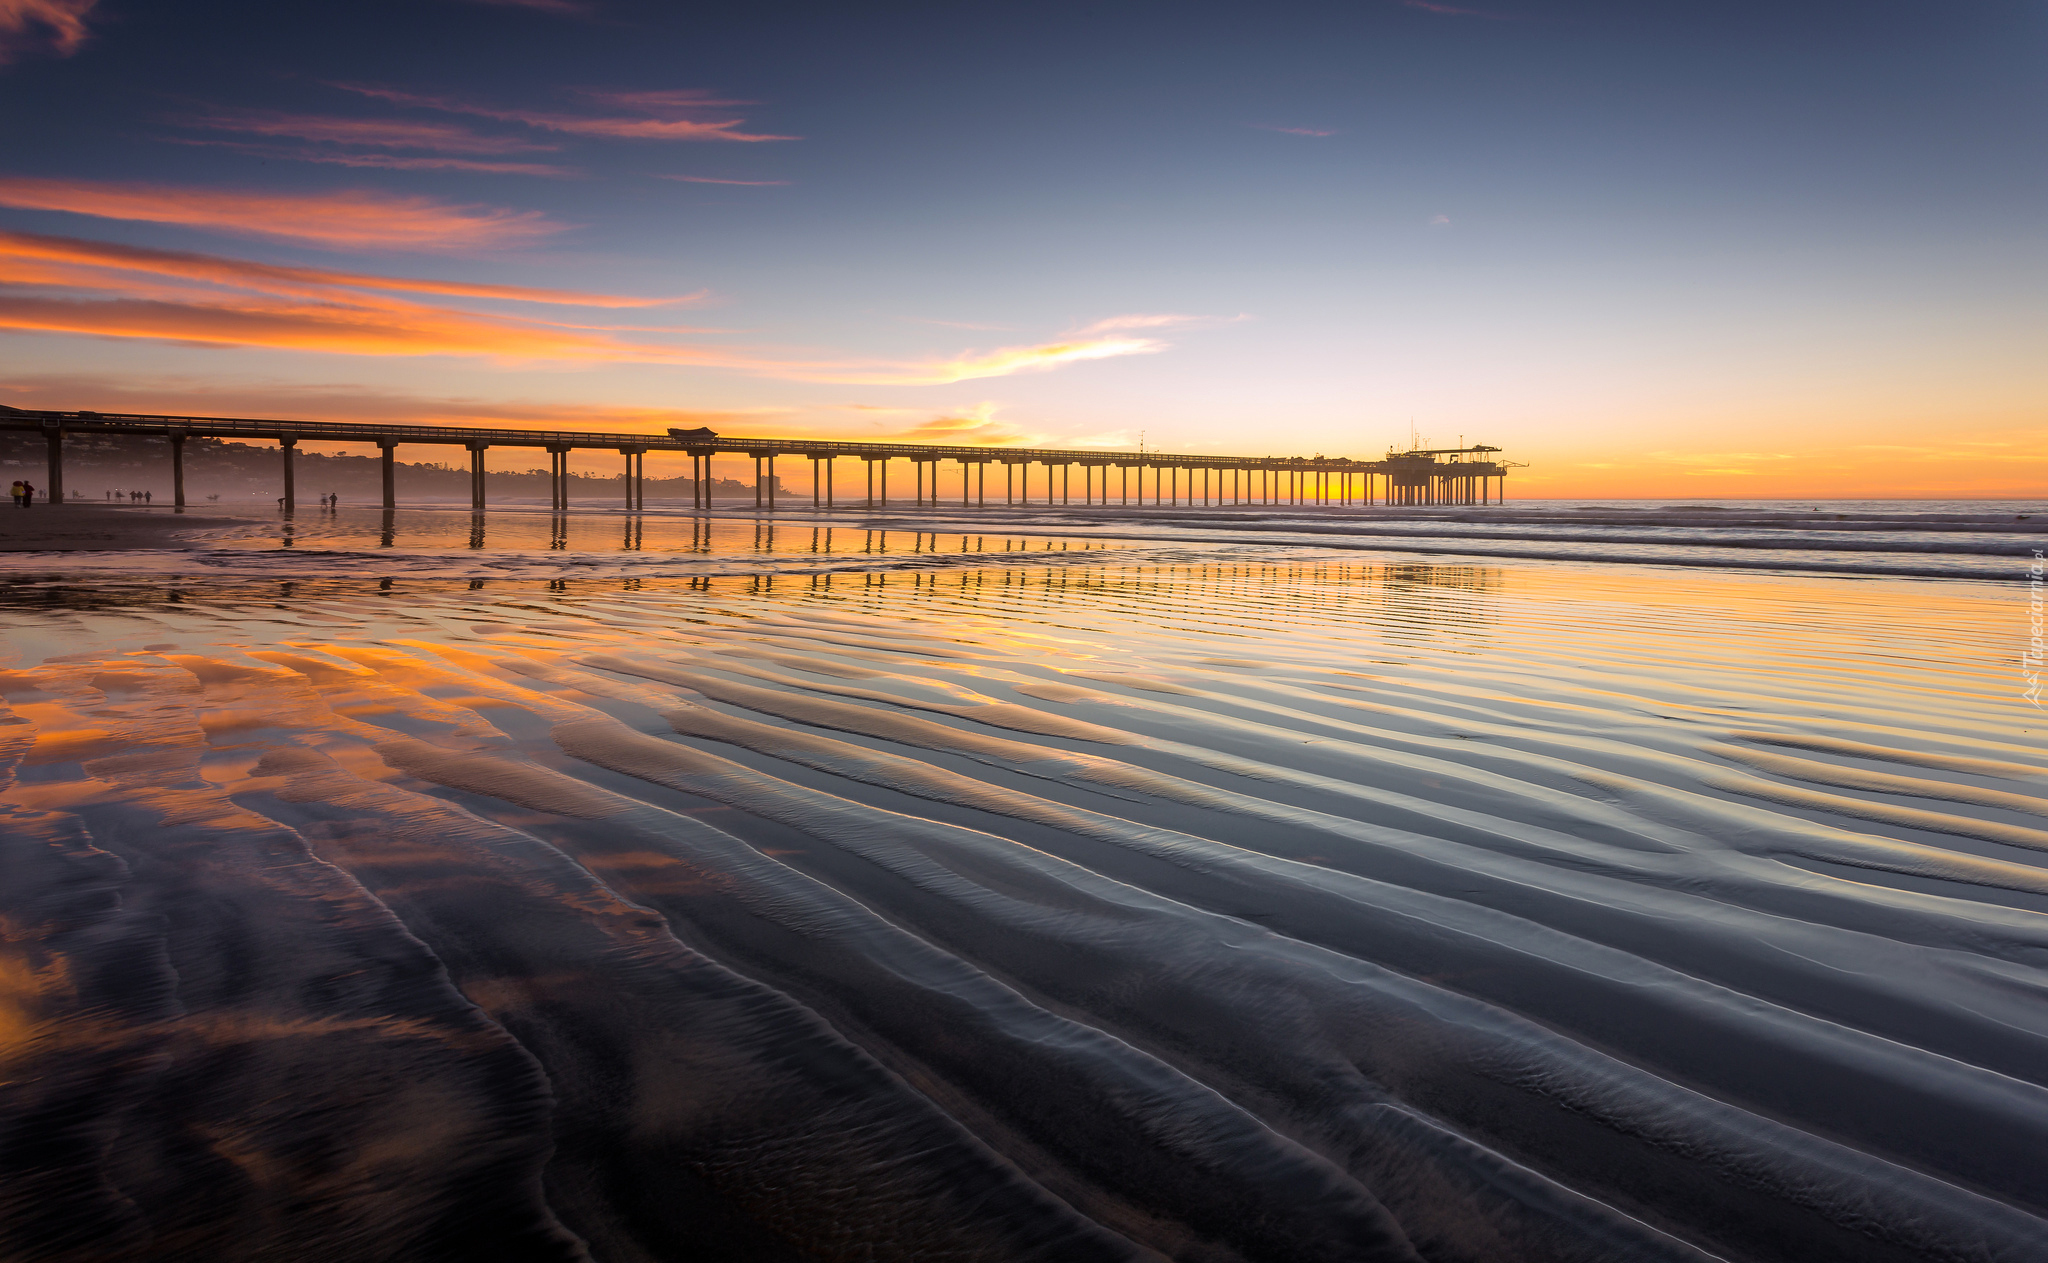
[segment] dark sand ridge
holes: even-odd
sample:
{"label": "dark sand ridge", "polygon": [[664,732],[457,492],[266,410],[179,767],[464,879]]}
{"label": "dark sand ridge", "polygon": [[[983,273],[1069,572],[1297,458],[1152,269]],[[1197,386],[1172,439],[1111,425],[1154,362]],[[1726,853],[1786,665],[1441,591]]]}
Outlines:
{"label": "dark sand ridge", "polygon": [[87,502],[53,507],[39,501],[26,511],[10,504],[0,516],[0,552],[81,551],[106,551],[147,549],[190,550],[205,546],[191,538],[193,532],[247,525],[251,518],[125,509]]}

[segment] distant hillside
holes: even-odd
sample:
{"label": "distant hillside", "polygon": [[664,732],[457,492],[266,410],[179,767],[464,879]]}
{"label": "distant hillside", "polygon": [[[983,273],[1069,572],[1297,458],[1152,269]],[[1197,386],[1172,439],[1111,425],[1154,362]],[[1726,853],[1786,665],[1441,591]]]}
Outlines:
{"label": "distant hillside", "polygon": [[[150,491],[159,501],[172,495],[169,444],[161,437],[78,433],[66,435],[64,446],[65,486],[89,499],[105,499],[108,492]],[[256,445],[193,437],[185,445],[187,503],[203,503],[215,496],[223,503],[274,500],[282,494],[282,456],[275,444]],[[295,459],[298,494],[307,501],[328,493],[338,493],[347,504],[381,499],[380,459],[374,455],[325,455],[300,451]],[[396,494],[401,499],[468,499],[469,475],[467,464],[397,462],[395,467]],[[0,482],[22,477],[42,487],[46,480],[46,442],[38,432],[0,431]],[[526,471],[487,473],[487,495],[546,498],[549,488],[545,464]],[[607,477],[571,476],[570,493],[574,499],[624,498],[623,472]],[[694,479],[649,477],[644,484],[647,500],[689,499],[694,494]],[[717,479],[711,488],[714,498],[752,498],[754,486],[731,479]],[[496,449],[491,456],[502,461],[546,458],[528,449]],[[790,494],[777,478],[778,494]]]}

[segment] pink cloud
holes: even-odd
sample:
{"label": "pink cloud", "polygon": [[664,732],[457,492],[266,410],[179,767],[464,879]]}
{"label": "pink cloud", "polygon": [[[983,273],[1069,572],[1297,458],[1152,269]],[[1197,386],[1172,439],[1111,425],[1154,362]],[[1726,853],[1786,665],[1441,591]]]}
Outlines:
{"label": "pink cloud", "polygon": [[31,177],[0,177],[0,205],[126,220],[173,224],[211,231],[299,242],[336,250],[464,251],[525,244],[564,228],[537,212],[452,204],[421,196],[402,196],[362,190],[317,194],[270,193]]}
{"label": "pink cloud", "polygon": [[75,53],[91,35],[86,22],[99,0],[0,0],[0,65],[30,54],[47,54],[66,58]]}

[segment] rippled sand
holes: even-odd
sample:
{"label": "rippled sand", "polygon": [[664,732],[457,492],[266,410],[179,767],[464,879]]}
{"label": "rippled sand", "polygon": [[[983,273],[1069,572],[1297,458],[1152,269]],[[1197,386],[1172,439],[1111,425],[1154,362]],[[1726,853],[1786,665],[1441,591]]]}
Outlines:
{"label": "rippled sand", "polygon": [[1169,559],[1029,541],[1007,556],[934,555],[925,569],[841,569],[580,580],[99,577],[8,588],[1,781],[0,1256],[26,1259],[1179,1260],[2022,1260],[2048,1258],[2048,916],[2042,715],[2019,699],[2020,604],[2013,586],[1519,562],[1447,564],[1275,552]]}

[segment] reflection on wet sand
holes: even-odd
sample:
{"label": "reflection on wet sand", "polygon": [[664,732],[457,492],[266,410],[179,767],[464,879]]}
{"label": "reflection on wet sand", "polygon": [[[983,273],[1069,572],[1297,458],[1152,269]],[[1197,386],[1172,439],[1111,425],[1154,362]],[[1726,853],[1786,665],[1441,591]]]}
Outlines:
{"label": "reflection on wet sand", "polygon": [[[24,576],[0,593],[13,659],[0,674],[0,860],[9,1172],[0,1252],[23,1257],[1422,1260],[2028,1259],[2048,1237],[2033,1160],[2048,1139],[2047,822],[2033,736],[1999,667],[2007,596],[1989,585],[1844,580],[1504,565],[1061,558],[1043,540],[700,522],[712,555],[872,557],[875,568],[544,580]],[[626,523],[622,552],[692,539]]]}

